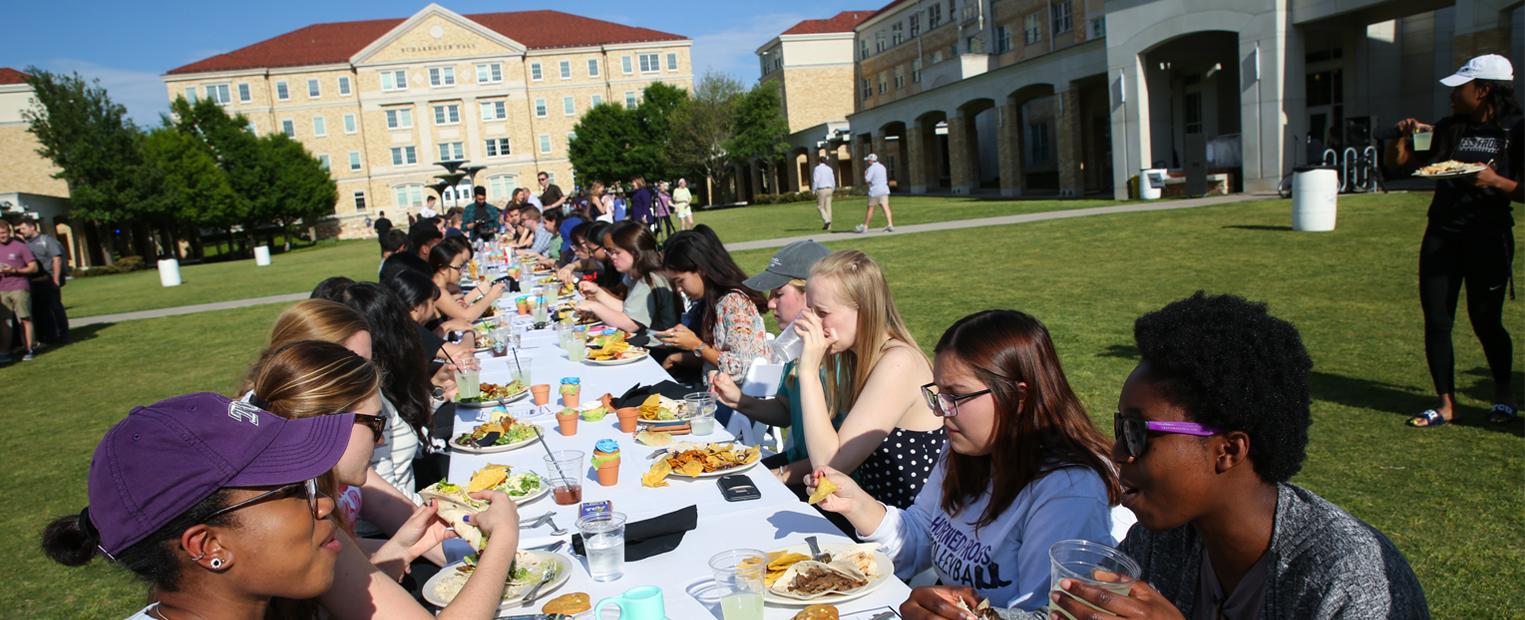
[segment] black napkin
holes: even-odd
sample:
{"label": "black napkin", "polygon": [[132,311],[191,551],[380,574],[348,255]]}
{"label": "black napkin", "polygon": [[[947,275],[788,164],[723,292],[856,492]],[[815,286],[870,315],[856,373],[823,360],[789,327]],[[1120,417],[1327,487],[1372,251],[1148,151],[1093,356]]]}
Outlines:
{"label": "black napkin", "polygon": [[[625,529],[625,559],[630,562],[637,561],[671,551],[679,545],[687,531],[694,529],[697,524],[697,507],[692,505],[682,509],[656,517],[626,524]],[[586,555],[581,534],[572,534],[572,551],[579,555]]]}
{"label": "black napkin", "polygon": [[668,398],[678,401],[682,401],[685,395],[694,392],[692,388],[670,380],[666,380],[651,386],[637,385],[629,389],[625,394],[614,399],[615,408],[636,407],[640,405],[652,394],[660,394]]}

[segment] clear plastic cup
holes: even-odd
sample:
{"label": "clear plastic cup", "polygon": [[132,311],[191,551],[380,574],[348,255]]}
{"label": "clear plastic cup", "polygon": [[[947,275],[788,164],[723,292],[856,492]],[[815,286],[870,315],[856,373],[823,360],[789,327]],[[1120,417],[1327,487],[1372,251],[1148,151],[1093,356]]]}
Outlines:
{"label": "clear plastic cup", "polygon": [[1415,151],[1430,151],[1433,135],[1433,131],[1420,129],[1417,129],[1412,133],[1413,147]]}
{"label": "clear plastic cup", "polygon": [[794,328],[795,323],[791,322],[788,326],[784,327],[779,334],[770,344],[769,358],[772,363],[785,364],[798,358],[803,352],[803,342]]}
{"label": "clear plastic cup", "polygon": [[613,581],[622,577],[625,560],[625,531],[626,515],[618,512],[610,512],[589,515],[578,519],[576,525],[583,539],[590,577],[597,582]]}
{"label": "clear plastic cup", "polygon": [[[1070,579],[1119,594],[1126,594],[1141,574],[1140,568],[1134,560],[1111,546],[1084,540],[1072,539],[1059,541],[1050,546],[1049,554],[1051,561],[1051,592],[1056,592],[1063,596],[1073,596],[1060,588],[1060,580]],[[1049,610],[1072,620],[1076,619],[1051,600]],[[1087,606],[1094,607],[1082,599],[1075,598]]]}
{"label": "clear plastic cup", "polygon": [[723,620],[763,620],[763,596],[767,557],[764,552],[754,549],[732,549],[712,556],[709,562],[720,596]]}

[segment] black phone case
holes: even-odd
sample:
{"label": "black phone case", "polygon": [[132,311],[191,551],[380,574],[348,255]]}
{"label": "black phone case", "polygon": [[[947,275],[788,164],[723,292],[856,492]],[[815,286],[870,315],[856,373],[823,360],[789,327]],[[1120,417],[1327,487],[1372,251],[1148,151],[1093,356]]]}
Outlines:
{"label": "black phone case", "polygon": [[737,474],[724,476],[717,479],[717,484],[721,489],[724,499],[730,502],[750,501],[760,499],[761,495],[759,490],[749,477]]}

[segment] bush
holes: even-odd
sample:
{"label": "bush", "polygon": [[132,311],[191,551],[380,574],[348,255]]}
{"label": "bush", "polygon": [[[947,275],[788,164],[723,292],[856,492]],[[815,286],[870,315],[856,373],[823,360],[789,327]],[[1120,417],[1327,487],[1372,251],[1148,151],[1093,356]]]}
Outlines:
{"label": "bush", "polygon": [[149,268],[141,256],[127,256],[116,260],[113,265],[96,267],[71,271],[70,278],[80,278],[119,274],[142,270]]}

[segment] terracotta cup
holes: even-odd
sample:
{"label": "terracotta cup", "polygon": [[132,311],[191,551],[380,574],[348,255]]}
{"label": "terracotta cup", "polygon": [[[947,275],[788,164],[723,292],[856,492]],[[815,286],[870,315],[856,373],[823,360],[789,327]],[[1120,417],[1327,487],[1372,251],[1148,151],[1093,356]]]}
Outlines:
{"label": "terracotta cup", "polygon": [[549,398],[551,386],[548,384],[537,384],[530,387],[534,404],[538,406],[543,406],[549,403]]}
{"label": "terracotta cup", "polygon": [[622,432],[633,433],[637,431],[637,423],[640,412],[638,408],[634,407],[627,407],[616,410]]}
{"label": "terracotta cup", "polygon": [[615,486],[618,481],[620,462],[619,458],[599,464],[597,468],[597,476],[599,484],[603,486]]}
{"label": "terracotta cup", "polygon": [[575,408],[579,407],[580,399],[580,389],[567,393],[561,393],[562,405],[565,407]]}
{"label": "terracotta cup", "polygon": [[573,411],[569,414],[564,412],[557,412],[556,417],[560,431],[563,436],[572,436],[576,434],[579,417],[578,412]]}

